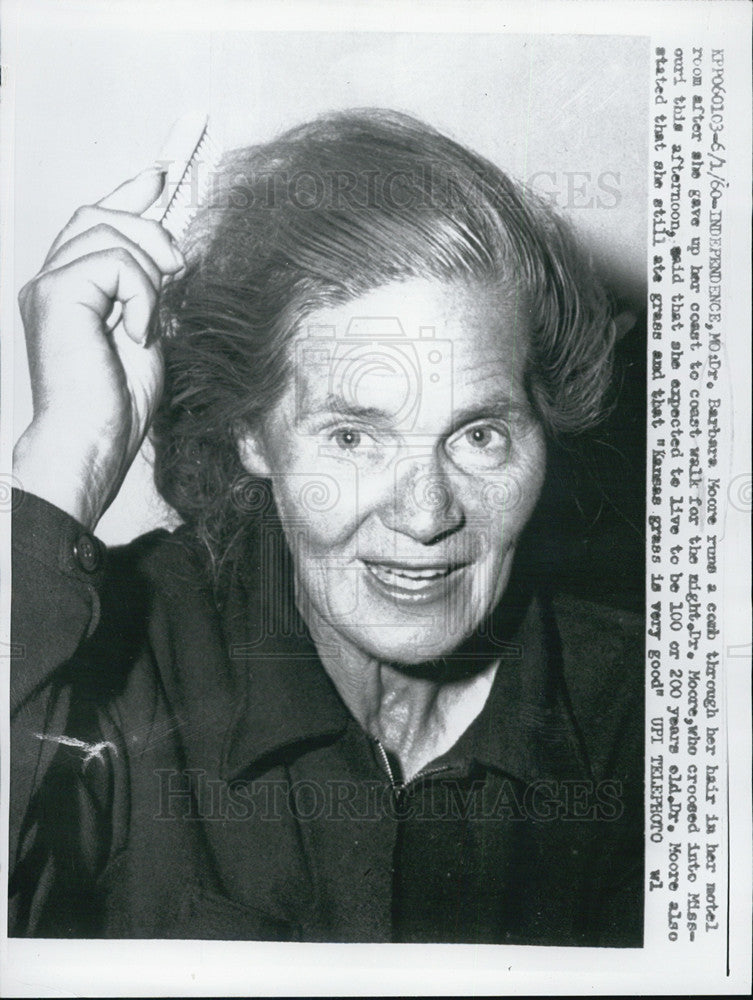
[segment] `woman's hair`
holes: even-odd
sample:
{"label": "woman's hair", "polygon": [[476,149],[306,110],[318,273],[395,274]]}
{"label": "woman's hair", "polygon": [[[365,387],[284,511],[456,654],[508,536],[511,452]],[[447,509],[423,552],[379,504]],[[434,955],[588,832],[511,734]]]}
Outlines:
{"label": "woman's hair", "polygon": [[239,460],[236,441],[240,428],[258,426],[291,379],[291,339],[312,311],[350,301],[389,282],[419,278],[468,281],[514,289],[528,306],[532,333],[526,384],[531,402],[548,436],[557,439],[587,430],[601,418],[610,378],[614,328],[607,296],[566,225],[547,204],[488,161],[412,117],[392,111],[369,109],[330,114],[291,130],[270,143],[227,153],[213,179],[212,193],[193,220],[185,239],[186,272],[164,290],[160,310],[166,371],[164,396],[153,427],[156,484],[162,495],[207,546],[216,571],[251,519],[255,493]]}

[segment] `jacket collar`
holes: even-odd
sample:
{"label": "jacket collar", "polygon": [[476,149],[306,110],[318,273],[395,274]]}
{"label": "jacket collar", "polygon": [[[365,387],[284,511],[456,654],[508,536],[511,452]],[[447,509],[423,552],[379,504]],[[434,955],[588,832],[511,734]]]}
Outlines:
{"label": "jacket collar", "polygon": [[[292,560],[278,521],[262,522],[249,539],[241,569],[232,584],[223,614],[228,651],[234,667],[245,675],[245,695],[227,732],[222,755],[222,774],[227,780],[263,769],[265,765],[313,744],[333,743],[353,720],[320,661],[313,640],[296,607],[293,590]],[[559,639],[549,601],[533,594],[529,583],[513,579],[493,623],[500,664],[485,708],[441,761],[463,765],[475,761],[524,782],[588,775],[588,762],[569,705],[562,678]]]}
{"label": "jacket collar", "polygon": [[559,636],[550,601],[538,593],[531,598],[522,621],[506,651],[504,647],[493,686],[485,707],[449,753],[455,757],[468,758],[528,784],[539,781],[590,777],[590,766],[580,732],[573,717],[563,677]]}
{"label": "jacket collar", "polygon": [[228,780],[245,772],[261,769],[267,761],[308,744],[335,740],[346,729],[350,715],[320,661],[311,636],[296,607],[293,588],[292,560],[279,523],[271,518],[259,523],[249,537],[240,566],[229,589],[223,615],[227,648],[233,667],[245,674],[245,695],[227,733],[223,751],[222,774]]}

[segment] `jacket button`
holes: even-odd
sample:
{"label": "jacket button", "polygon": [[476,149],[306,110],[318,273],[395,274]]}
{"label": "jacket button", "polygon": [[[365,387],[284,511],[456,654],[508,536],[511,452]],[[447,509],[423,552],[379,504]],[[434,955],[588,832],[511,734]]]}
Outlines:
{"label": "jacket button", "polygon": [[79,536],[74,545],[74,552],[78,562],[82,569],[89,573],[93,573],[99,568],[101,561],[101,557],[99,547],[96,541],[88,534],[83,534]]}

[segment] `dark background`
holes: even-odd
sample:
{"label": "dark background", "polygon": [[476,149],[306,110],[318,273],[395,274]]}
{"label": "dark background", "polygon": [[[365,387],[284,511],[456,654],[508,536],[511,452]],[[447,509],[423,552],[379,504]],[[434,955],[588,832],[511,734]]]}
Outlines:
{"label": "dark background", "polygon": [[645,607],[646,333],[646,317],[643,311],[632,329],[617,342],[612,409],[607,419],[594,431],[560,449],[550,450],[548,479],[532,530],[531,549],[536,553],[537,567],[556,589],[581,598],[643,614]]}

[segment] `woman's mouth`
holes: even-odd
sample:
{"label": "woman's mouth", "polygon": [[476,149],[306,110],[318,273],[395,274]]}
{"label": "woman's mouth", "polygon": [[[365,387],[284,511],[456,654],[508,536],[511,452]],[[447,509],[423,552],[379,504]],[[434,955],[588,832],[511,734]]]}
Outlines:
{"label": "woman's mouth", "polygon": [[433,600],[442,595],[446,595],[448,587],[462,567],[458,564],[414,565],[395,563],[363,561],[368,573],[368,579],[374,583],[378,592],[387,596],[394,600],[416,603]]}

